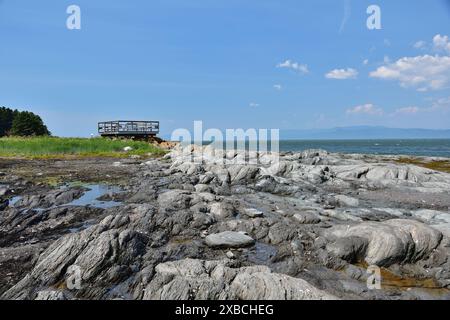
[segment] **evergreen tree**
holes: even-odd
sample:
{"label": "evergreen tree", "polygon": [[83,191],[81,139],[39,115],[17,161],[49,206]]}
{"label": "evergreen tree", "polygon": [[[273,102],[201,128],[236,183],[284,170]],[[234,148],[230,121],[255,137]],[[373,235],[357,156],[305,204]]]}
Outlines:
{"label": "evergreen tree", "polygon": [[8,135],[9,132],[12,126],[13,120],[15,116],[19,113],[17,110],[13,110],[9,108],[4,107],[0,107],[0,137]]}
{"label": "evergreen tree", "polygon": [[40,117],[31,112],[24,111],[18,113],[14,117],[11,128],[9,134],[15,136],[35,136],[50,135],[50,133],[46,126]]}

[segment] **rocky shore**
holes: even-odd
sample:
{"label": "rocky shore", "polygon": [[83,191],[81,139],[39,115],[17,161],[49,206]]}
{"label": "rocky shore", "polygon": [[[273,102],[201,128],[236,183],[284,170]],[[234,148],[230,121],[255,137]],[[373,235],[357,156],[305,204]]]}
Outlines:
{"label": "rocky shore", "polygon": [[[321,150],[309,150],[301,153],[259,154],[259,164],[242,164],[247,155],[236,152],[223,153],[208,147],[177,147],[162,159],[8,160],[0,158],[0,299],[405,299],[450,299],[450,174],[407,164],[395,163],[395,157],[363,155],[331,154]],[[382,288],[370,288],[367,283],[372,267],[380,267]]]}

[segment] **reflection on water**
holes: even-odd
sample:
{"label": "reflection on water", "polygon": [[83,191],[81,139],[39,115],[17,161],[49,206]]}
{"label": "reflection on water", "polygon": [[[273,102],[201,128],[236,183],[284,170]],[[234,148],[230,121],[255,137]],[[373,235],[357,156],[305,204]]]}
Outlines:
{"label": "reflection on water", "polygon": [[260,242],[256,242],[254,247],[248,252],[247,259],[252,263],[265,265],[269,264],[271,259],[276,255],[277,251],[277,249],[273,246]]}
{"label": "reflection on water", "polygon": [[108,201],[96,200],[103,196],[108,195],[112,196],[113,194],[121,192],[120,188],[115,186],[102,185],[98,184],[93,185],[88,185],[84,187],[90,189],[84,193],[81,197],[65,205],[76,206],[90,206],[98,208],[102,208],[105,209],[121,205],[121,202],[113,201]]}
{"label": "reflection on water", "polygon": [[22,196],[15,196],[10,199],[9,200],[9,206],[12,207],[19,201],[22,199]]}
{"label": "reflection on water", "polygon": [[[416,278],[408,276],[400,276],[385,268],[380,268],[381,274],[381,285],[383,290],[394,290],[407,291],[423,300],[436,299],[441,299],[450,300],[450,290],[439,284],[435,278]],[[366,270],[369,265],[365,262],[361,262],[354,265]]]}
{"label": "reflection on water", "polygon": [[[85,191],[81,197],[70,202],[62,205],[57,206],[53,206],[49,208],[33,208],[33,210],[39,212],[51,209],[58,207],[69,206],[90,206],[95,208],[99,208],[106,209],[118,206],[122,204],[122,202],[106,200],[98,200],[99,198],[107,195],[111,197],[114,194],[122,192],[120,188],[116,186],[112,186],[99,184],[94,184],[82,186],[89,190]],[[22,199],[22,196],[16,196],[9,199],[9,206],[14,207],[16,203]],[[65,190],[71,187],[70,185],[64,185],[59,189]]]}

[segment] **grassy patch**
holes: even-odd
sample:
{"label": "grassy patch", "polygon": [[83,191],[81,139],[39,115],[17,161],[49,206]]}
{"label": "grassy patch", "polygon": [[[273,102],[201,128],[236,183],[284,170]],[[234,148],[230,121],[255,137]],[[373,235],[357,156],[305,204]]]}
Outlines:
{"label": "grassy patch", "polygon": [[[126,140],[113,140],[101,138],[93,138],[89,139],[83,138],[68,138],[46,137],[34,137],[28,138],[9,137],[5,138],[0,138],[0,157],[21,157],[35,159],[70,158],[87,157],[125,157],[131,155],[137,155],[142,156],[153,155],[155,156],[162,155],[166,152],[146,142]],[[123,151],[124,148],[129,146],[133,149],[128,152]]]}
{"label": "grassy patch", "polygon": [[409,158],[401,158],[397,160],[396,161],[396,162],[404,164],[410,164],[423,167],[434,170],[444,172],[450,173],[450,161],[441,160],[437,161],[424,161],[419,159]]}

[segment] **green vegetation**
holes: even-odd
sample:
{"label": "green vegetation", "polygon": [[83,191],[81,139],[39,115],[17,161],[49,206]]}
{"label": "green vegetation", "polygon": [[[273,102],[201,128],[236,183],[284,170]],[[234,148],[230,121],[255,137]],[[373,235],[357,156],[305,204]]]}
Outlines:
{"label": "green vegetation", "polygon": [[412,158],[401,158],[395,161],[398,163],[406,164],[410,164],[423,167],[434,170],[444,172],[450,173],[450,161],[443,160],[431,161],[425,161],[420,159]]}
{"label": "green vegetation", "polygon": [[[89,139],[81,138],[34,137],[21,138],[17,137],[5,137],[0,139],[0,157],[42,158],[43,159],[47,158],[94,157],[124,157],[132,155],[149,156],[155,156],[162,155],[166,152],[146,142],[124,140],[112,140],[101,138],[93,138]],[[124,147],[132,147],[131,151],[125,152]]]}
{"label": "green vegetation", "polygon": [[15,116],[19,113],[19,111],[10,109],[10,108],[1,107],[0,110],[0,137],[7,136],[12,126],[13,120]]}
{"label": "green vegetation", "polygon": [[20,112],[14,117],[11,128],[10,133],[11,136],[47,136],[51,134],[40,117],[30,112],[23,111],[25,112]]}
{"label": "green vegetation", "polygon": [[9,108],[1,107],[0,110],[0,137],[7,136],[47,136],[51,134],[40,117],[32,112],[24,111],[13,110]]}

